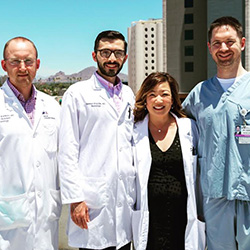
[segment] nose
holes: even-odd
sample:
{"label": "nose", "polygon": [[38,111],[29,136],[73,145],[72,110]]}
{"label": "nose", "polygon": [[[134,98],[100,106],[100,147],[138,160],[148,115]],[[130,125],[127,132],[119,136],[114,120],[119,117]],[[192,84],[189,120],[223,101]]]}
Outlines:
{"label": "nose", "polygon": [[112,62],[116,60],[116,58],[114,54],[114,53],[113,51],[109,57],[109,60]]}
{"label": "nose", "polygon": [[22,60],[21,60],[19,65],[19,69],[22,71],[26,71],[26,65],[24,61]]}
{"label": "nose", "polygon": [[222,41],[220,50],[224,51],[228,50],[228,47],[226,43],[224,41],[223,43]]}
{"label": "nose", "polygon": [[157,95],[155,101],[157,103],[161,103],[162,102],[162,98],[161,95]]}

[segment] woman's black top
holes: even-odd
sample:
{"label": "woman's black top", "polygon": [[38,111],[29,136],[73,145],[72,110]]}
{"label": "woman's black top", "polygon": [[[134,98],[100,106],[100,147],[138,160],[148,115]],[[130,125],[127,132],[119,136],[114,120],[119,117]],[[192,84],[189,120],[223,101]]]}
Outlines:
{"label": "woman's black top", "polygon": [[179,136],[177,131],[173,142],[169,149],[165,152],[162,152],[156,144],[149,130],[150,148],[152,157],[152,161],[148,184],[148,194],[149,216],[149,232],[148,237],[147,250],[185,250],[185,230],[187,223],[187,192],[182,155]]}

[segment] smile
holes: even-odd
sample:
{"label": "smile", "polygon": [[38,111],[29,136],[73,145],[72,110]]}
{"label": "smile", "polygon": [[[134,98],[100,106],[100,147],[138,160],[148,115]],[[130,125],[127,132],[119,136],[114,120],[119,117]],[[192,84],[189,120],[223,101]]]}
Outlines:
{"label": "smile", "polygon": [[108,68],[114,69],[114,68],[118,67],[118,64],[113,63],[109,64],[111,63],[107,63],[104,65]]}
{"label": "smile", "polygon": [[231,53],[229,54],[220,54],[217,56],[223,59],[226,59],[230,57],[231,57],[232,54]]}
{"label": "smile", "polygon": [[156,107],[152,107],[157,110],[161,110],[164,109],[165,106],[154,106]]}

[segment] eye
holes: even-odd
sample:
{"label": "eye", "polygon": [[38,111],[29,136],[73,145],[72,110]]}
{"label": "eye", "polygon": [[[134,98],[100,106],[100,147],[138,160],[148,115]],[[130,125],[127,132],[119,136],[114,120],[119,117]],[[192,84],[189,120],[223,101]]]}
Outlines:
{"label": "eye", "polygon": [[215,47],[220,47],[221,45],[221,43],[219,42],[214,42],[212,45]]}
{"label": "eye", "polygon": [[155,97],[155,94],[152,92],[148,94],[148,97]]}
{"label": "eye", "polygon": [[27,66],[31,66],[34,62],[35,61],[31,59],[27,59],[26,58],[25,63]]}
{"label": "eye", "polygon": [[10,64],[16,66],[18,66],[20,62],[19,59],[10,59]]}
{"label": "eye", "polygon": [[124,51],[120,50],[116,50],[114,53],[115,53],[115,57],[118,58],[124,57]]}
{"label": "eye", "polygon": [[227,41],[227,46],[232,46],[235,42],[231,40],[229,41]]}

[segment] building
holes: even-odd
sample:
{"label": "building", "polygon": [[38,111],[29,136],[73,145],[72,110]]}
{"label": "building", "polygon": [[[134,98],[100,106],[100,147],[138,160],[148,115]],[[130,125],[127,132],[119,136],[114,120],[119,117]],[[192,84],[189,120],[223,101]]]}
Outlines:
{"label": "building", "polygon": [[128,62],[128,81],[129,85],[136,94],[143,81],[150,73],[157,71],[163,71],[163,38],[162,19],[150,19],[146,21],[140,21],[132,22],[131,27],[128,28],[128,55],[129,53]]}
{"label": "building", "polygon": [[180,92],[185,93],[189,92],[197,83],[212,76],[216,73],[216,66],[211,57],[207,48],[207,31],[212,21],[221,16],[232,16],[238,19],[243,24],[245,31],[246,29],[245,35],[247,39],[246,49],[243,55],[243,64],[248,71],[249,69],[249,61],[250,41],[249,32],[250,24],[249,15],[250,9],[249,4],[249,0],[175,0],[163,0],[163,49],[164,53],[163,64],[164,70],[173,75],[180,85]]}

